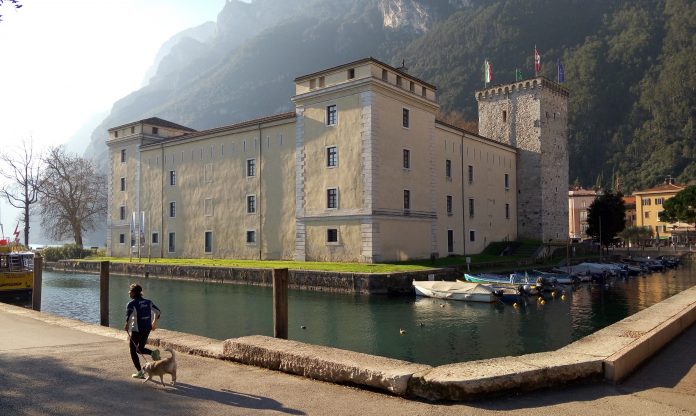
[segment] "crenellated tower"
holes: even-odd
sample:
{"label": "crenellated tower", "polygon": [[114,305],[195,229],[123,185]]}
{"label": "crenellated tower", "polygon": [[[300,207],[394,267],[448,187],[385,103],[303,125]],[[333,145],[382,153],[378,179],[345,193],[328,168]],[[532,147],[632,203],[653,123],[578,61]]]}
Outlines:
{"label": "crenellated tower", "polygon": [[545,243],[565,242],[568,231],[568,205],[567,194],[569,169],[568,148],[568,90],[544,77],[538,77],[531,79],[487,88],[476,92],[479,116],[479,135],[513,146],[518,149],[517,161],[518,201],[517,212],[519,238],[539,240]]}

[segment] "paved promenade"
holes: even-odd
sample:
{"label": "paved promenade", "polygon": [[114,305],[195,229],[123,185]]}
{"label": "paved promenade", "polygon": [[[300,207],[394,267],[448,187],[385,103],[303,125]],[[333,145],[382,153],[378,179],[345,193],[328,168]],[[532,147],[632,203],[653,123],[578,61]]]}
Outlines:
{"label": "paved promenade", "polygon": [[480,415],[506,413],[518,415],[673,415],[696,414],[696,326],[691,327],[624,382],[616,386],[604,383],[569,387],[462,404],[435,404],[410,400],[355,388],[326,383],[244,365],[178,353],[178,387],[166,387],[129,378],[133,370],[126,342],[0,310],[0,415],[112,415],[136,414],[159,415],[243,415],[254,414],[331,415]]}

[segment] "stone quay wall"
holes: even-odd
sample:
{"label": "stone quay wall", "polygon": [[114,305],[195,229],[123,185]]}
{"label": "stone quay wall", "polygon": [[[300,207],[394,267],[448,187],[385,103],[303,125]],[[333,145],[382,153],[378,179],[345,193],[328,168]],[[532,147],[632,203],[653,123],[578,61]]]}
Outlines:
{"label": "stone quay wall", "polygon": [[[463,276],[455,269],[432,269],[423,271],[391,273],[360,273],[302,270],[290,270],[289,273],[288,286],[293,289],[363,294],[413,293],[412,281],[427,280],[431,274],[435,280],[454,280]],[[110,263],[110,273],[131,276],[207,282],[272,286],[272,269],[259,269],[174,265],[131,263]],[[58,262],[47,264],[47,268],[59,271],[65,271],[91,273],[99,273],[100,263],[95,261],[73,260],[62,260]]]}

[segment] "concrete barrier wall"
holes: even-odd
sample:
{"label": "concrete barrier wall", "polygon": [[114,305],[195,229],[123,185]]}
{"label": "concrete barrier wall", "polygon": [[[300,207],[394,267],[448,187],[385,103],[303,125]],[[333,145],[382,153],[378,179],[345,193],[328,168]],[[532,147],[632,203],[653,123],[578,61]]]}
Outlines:
{"label": "concrete barrier wall", "polygon": [[[368,294],[413,293],[412,280],[428,280],[428,275],[434,275],[436,280],[454,280],[462,277],[455,269],[433,269],[424,271],[393,273],[348,273],[306,270],[289,270],[289,286],[294,289]],[[220,267],[185,266],[133,263],[110,263],[110,273],[142,277],[146,275],[153,278],[162,278],[210,282],[272,286],[272,269],[255,269]],[[72,260],[63,260],[51,265],[54,270],[99,273],[99,262]]]}

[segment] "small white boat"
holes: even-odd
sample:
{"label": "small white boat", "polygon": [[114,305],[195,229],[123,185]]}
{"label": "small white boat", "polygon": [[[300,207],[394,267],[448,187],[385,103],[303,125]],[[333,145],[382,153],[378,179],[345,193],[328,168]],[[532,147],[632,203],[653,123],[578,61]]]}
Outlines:
{"label": "small white boat", "polygon": [[413,281],[413,285],[417,296],[423,296],[442,299],[490,303],[494,302],[498,299],[494,291],[491,287],[476,283],[453,281]]}

